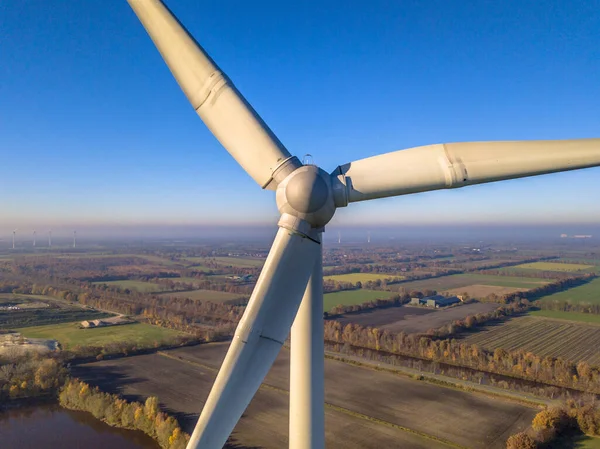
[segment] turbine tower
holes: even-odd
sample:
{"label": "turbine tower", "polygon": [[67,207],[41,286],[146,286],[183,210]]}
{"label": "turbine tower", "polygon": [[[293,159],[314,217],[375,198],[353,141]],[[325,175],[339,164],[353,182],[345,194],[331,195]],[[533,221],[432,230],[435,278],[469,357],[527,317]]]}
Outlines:
{"label": "turbine tower", "polygon": [[50,229],[48,232],[48,246],[51,247],[52,239],[52,232]]}
{"label": "turbine tower", "polygon": [[73,231],[73,248],[76,248],[76,231]]}
{"label": "turbine tower", "polygon": [[341,233],[342,232],[338,231],[338,244],[341,244]]}
{"label": "turbine tower", "polygon": [[13,233],[12,238],[12,248],[14,251],[15,247],[15,239],[16,231],[19,229],[14,229],[12,235]]}
{"label": "turbine tower", "polygon": [[322,264],[322,233],[337,209],[354,202],[537,175],[600,165],[600,139],[548,141],[479,142],[438,144],[393,152],[340,165],[330,175],[315,165],[304,165],[288,151],[216,64],[195,41],[160,0],[128,0],[194,109],[222,145],[261,188],[275,191],[276,202],[281,215],[275,240],[188,445],[188,449],[213,449],[222,447],[267,374],[291,330],[290,413],[289,441],[291,449],[320,449],[324,447],[324,371]]}
{"label": "turbine tower", "polygon": [[370,231],[368,231],[367,234],[367,243],[370,243],[371,242],[371,238]]}
{"label": "turbine tower", "polygon": [[33,230],[33,247],[37,246],[36,245],[36,230]]}

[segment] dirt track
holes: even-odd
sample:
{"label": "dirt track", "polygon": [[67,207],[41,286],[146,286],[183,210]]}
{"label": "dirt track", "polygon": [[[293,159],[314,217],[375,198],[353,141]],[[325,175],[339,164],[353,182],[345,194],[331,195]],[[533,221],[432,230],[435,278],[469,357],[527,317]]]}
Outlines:
{"label": "dirt track", "polygon": [[[503,448],[506,438],[529,424],[536,411],[521,405],[424,383],[387,373],[359,367],[332,360],[326,360],[326,410],[327,448],[441,448],[449,445],[421,436],[425,434],[446,440],[456,447],[483,448]],[[211,386],[228,344],[218,343],[168,351],[163,354],[156,354],[104,361],[75,367],[74,374],[111,391],[118,391],[137,399],[157,394],[164,406],[179,415],[186,430],[191,431]],[[289,351],[283,350],[266,380],[266,387],[261,388],[234,432],[233,439],[240,447],[287,448]],[[411,429],[416,433],[405,432],[400,427]]]}

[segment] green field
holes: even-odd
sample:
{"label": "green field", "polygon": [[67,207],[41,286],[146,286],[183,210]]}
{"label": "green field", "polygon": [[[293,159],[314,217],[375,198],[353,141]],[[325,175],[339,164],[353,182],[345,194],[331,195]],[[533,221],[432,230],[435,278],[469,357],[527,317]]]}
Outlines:
{"label": "green field", "polygon": [[96,285],[106,284],[110,286],[115,286],[124,289],[136,290],[140,292],[149,293],[160,291],[164,288],[158,284],[149,282],[129,280],[121,280],[117,281],[110,281],[92,282]]}
{"label": "green field", "polygon": [[600,449],[600,438],[583,435],[584,436],[579,436],[574,439],[563,446],[575,449]]}
{"label": "green field", "polygon": [[363,289],[359,289],[355,290],[350,290],[337,292],[327,293],[324,296],[324,311],[328,311],[339,304],[346,305],[360,304],[375,299],[385,299],[389,298],[395,294],[394,292],[378,291]]}
{"label": "green field", "polygon": [[583,313],[571,312],[560,311],[546,310],[537,310],[529,312],[529,315],[538,317],[542,317],[580,322],[596,324],[600,324],[600,315]]}
{"label": "green field", "polygon": [[123,325],[92,329],[79,329],[80,322],[22,328],[16,330],[28,338],[36,338],[53,339],[58,340],[65,349],[79,345],[101,346],[110,343],[126,341],[141,344],[151,344],[157,341],[165,340],[182,334],[181,332],[173,330],[141,323]]}
{"label": "green field", "polygon": [[588,265],[565,263],[541,262],[533,262],[535,263],[530,263],[518,265],[513,268],[530,269],[544,271],[559,271],[572,272],[586,270],[594,267],[594,265]]}
{"label": "green field", "polygon": [[585,284],[564,291],[558,292],[541,298],[537,301],[566,301],[571,303],[592,304],[600,303],[600,278],[597,278]]}
{"label": "green field", "polygon": [[364,283],[364,282],[380,280],[394,278],[399,278],[403,279],[405,277],[397,274],[379,273],[348,273],[350,274],[334,275],[324,276],[324,280],[332,280],[340,282],[349,282],[353,283],[360,282]]}
{"label": "green field", "polygon": [[200,280],[201,279],[190,277],[162,277],[158,279],[166,280],[170,280],[174,282],[186,283],[197,284]]}
{"label": "green field", "polygon": [[508,276],[499,276],[476,274],[458,274],[456,275],[446,276],[435,278],[404,282],[392,285],[393,289],[397,291],[406,290],[407,292],[414,291],[421,291],[429,289],[440,291],[449,290],[474,285],[486,285],[504,287],[523,288],[532,289],[550,282],[549,280],[533,278]]}
{"label": "green field", "polygon": [[244,297],[244,295],[237,293],[232,293],[217,291],[208,290],[204,290],[203,289],[190,291],[180,292],[164,293],[158,296],[165,297],[186,298],[203,301],[221,302],[239,298]]}

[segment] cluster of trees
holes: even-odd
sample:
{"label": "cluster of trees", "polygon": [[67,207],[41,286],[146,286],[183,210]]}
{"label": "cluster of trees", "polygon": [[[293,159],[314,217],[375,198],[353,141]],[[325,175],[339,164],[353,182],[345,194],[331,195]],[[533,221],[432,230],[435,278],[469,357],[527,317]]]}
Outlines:
{"label": "cluster of trees", "polygon": [[0,402],[11,399],[18,399],[35,397],[54,394],[64,381],[66,372],[61,363],[56,359],[30,352],[18,355],[4,355],[0,357]]}
{"label": "cluster of trees", "polygon": [[600,304],[591,304],[573,303],[566,301],[543,301],[536,305],[543,310],[549,310],[571,312],[583,313],[592,314],[600,314]]}
{"label": "cluster of trees", "polygon": [[561,358],[543,357],[522,350],[508,351],[501,348],[491,351],[453,339],[437,340],[429,337],[403,333],[393,333],[376,328],[366,327],[350,323],[345,326],[335,320],[325,322],[324,328],[325,340],[332,343],[347,344],[355,347],[364,348],[391,354],[403,355],[460,366],[516,378],[524,379],[556,386],[600,393],[600,368],[591,366],[584,360],[576,364]]}
{"label": "cluster of trees", "polygon": [[477,327],[492,321],[502,320],[514,315],[526,312],[531,307],[529,301],[525,300],[521,300],[498,308],[487,313],[480,313],[473,315],[469,315],[462,319],[454,321],[439,328],[428,330],[427,335],[438,338],[448,337],[457,333]]}
{"label": "cluster of trees", "polygon": [[182,431],[176,419],[167,415],[159,410],[157,397],[149,397],[144,404],[137,402],[128,402],[117,395],[102,392],[97,388],[92,388],[87,384],[76,379],[68,379],[60,391],[59,398],[60,404],[66,408],[90,412],[97,418],[112,426],[143,431],[157,441],[163,449],[184,449],[189,441],[189,435]]}
{"label": "cluster of trees", "polygon": [[544,447],[557,447],[564,446],[568,438],[582,433],[592,436],[600,436],[600,410],[594,399],[585,398],[577,400],[567,400],[564,404],[547,408],[538,413],[533,419],[531,429],[511,436],[507,441],[507,449],[534,449]]}

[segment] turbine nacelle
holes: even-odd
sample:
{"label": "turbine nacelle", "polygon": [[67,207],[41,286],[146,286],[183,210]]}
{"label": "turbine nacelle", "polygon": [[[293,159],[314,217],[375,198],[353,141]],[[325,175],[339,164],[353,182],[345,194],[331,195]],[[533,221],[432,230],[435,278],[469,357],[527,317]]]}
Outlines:
{"label": "turbine nacelle", "polygon": [[333,218],[336,209],[330,175],[315,165],[305,165],[298,168],[288,175],[277,187],[276,196],[277,206],[282,215],[287,214],[305,222],[315,231],[321,232],[326,224]]}

